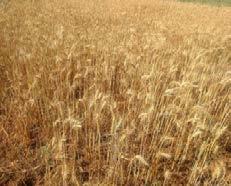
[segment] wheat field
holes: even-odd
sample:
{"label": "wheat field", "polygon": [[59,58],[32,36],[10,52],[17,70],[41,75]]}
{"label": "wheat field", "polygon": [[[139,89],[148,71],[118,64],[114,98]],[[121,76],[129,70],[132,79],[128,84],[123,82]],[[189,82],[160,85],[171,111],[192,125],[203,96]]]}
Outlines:
{"label": "wheat field", "polygon": [[227,186],[231,184],[231,114],[230,110],[231,96],[231,8],[185,3],[169,0],[93,0],[52,0],[46,1],[12,0],[8,3],[0,3],[0,185],[55,185],[59,186],[84,185],[126,185],[130,186],[187,185],[216,185]]}

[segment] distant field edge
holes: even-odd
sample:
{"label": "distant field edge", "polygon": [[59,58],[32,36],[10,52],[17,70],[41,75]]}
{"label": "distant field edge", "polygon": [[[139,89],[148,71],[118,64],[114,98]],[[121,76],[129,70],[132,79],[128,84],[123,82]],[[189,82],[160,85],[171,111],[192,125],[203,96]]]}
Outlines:
{"label": "distant field edge", "polygon": [[179,0],[182,2],[189,2],[193,3],[193,2],[195,3],[208,4],[216,6],[231,6],[231,0]]}

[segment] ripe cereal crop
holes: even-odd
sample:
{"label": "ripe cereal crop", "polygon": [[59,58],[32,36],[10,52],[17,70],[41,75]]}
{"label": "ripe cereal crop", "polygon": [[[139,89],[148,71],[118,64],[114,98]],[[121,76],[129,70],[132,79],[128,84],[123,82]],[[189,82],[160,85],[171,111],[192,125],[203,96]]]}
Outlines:
{"label": "ripe cereal crop", "polygon": [[46,1],[12,0],[0,3],[0,185],[55,185],[59,186],[80,185],[100,185],[104,186],[113,185],[144,186],[165,185],[231,185],[231,114],[230,110],[231,98],[231,7],[177,2],[173,0],[93,0],[52,0]]}

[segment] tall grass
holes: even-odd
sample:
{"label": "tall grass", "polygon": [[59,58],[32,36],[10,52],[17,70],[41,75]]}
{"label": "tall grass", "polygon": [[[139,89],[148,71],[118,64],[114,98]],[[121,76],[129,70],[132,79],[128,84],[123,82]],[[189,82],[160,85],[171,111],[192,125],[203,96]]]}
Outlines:
{"label": "tall grass", "polygon": [[172,1],[168,2],[147,0],[139,1],[132,0],[124,1],[99,0],[95,1],[61,0],[41,1],[12,1],[0,9],[0,185],[143,185],[230,185],[230,131],[231,39],[231,9],[179,3]]}

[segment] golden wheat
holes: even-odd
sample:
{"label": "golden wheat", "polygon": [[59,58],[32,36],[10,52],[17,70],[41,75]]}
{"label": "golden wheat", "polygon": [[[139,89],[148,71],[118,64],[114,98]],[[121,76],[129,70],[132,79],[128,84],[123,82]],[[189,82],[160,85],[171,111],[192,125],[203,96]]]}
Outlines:
{"label": "golden wheat", "polygon": [[181,185],[230,185],[230,127],[231,117],[230,113],[231,57],[231,9],[227,7],[220,7],[179,3],[174,1],[145,0],[139,1],[85,0],[17,1],[12,0],[4,6],[0,5],[0,185]]}

